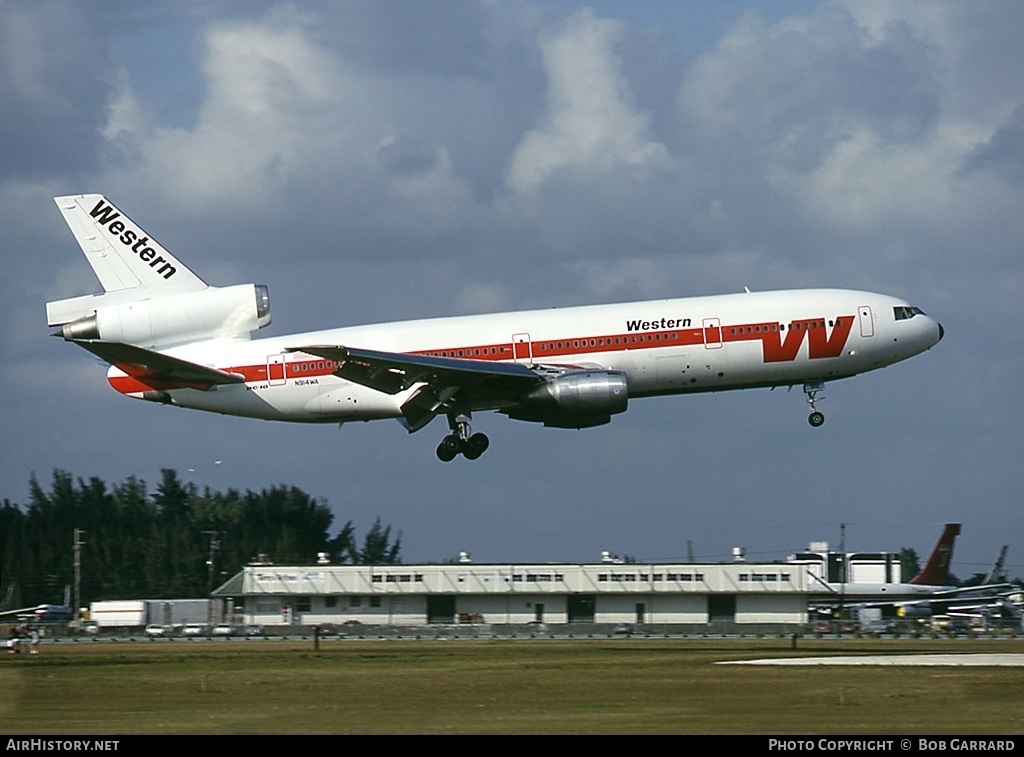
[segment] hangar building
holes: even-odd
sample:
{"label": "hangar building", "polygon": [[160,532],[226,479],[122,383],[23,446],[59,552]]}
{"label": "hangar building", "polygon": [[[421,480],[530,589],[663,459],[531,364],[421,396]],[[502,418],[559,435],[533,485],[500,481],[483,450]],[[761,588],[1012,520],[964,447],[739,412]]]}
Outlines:
{"label": "hangar building", "polygon": [[214,591],[213,596],[225,601],[226,616],[232,615],[237,622],[264,625],[312,625],[354,623],[395,626],[466,623],[508,624],[631,623],[643,624],[796,625],[808,622],[808,577],[804,566],[781,563],[673,564],[630,564],[604,562],[588,564],[511,564],[319,565],[295,566],[251,564]]}

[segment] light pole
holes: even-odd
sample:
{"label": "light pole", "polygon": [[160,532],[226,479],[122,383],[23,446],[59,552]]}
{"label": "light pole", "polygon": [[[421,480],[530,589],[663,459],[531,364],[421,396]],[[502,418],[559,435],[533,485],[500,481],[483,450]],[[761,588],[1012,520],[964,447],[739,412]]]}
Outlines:
{"label": "light pole", "polygon": [[72,609],[72,617],[76,628],[80,628],[80,614],[79,616],[80,602],[81,566],[81,548],[84,544],[80,537],[86,532],[78,528],[75,528],[73,542],[74,566],[74,605]]}
{"label": "light pole", "polygon": [[219,531],[204,531],[203,533],[209,536],[209,551],[207,563],[208,569],[207,603],[208,611],[208,616],[207,621],[208,625],[212,625],[212,615],[213,609],[211,596],[213,587],[215,563],[215,556],[220,547],[220,543],[218,539]]}

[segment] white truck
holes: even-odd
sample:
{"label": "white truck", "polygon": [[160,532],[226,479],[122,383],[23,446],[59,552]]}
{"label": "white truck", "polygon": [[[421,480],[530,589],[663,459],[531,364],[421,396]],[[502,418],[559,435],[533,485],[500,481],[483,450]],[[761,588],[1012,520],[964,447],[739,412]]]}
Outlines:
{"label": "white truck", "polygon": [[189,623],[208,623],[210,609],[210,600],[203,599],[143,600],[108,600],[91,602],[90,621],[97,624],[100,629],[111,628],[142,628],[153,625],[157,625],[172,628],[182,626]]}

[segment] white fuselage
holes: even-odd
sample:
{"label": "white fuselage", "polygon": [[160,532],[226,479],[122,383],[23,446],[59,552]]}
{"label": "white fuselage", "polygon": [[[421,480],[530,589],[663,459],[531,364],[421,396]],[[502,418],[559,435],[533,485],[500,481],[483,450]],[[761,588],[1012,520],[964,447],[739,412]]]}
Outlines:
{"label": "white fuselage", "polygon": [[[214,340],[161,350],[169,355],[245,376],[245,383],[217,386],[209,390],[171,388],[164,394],[176,405],[238,416],[302,422],[339,422],[402,417],[401,407],[411,390],[391,395],[336,377],[332,362],[301,352],[302,346],[327,345],[482,361],[516,361],[531,365],[588,367],[625,372],[630,398],[812,383],[844,378],[895,363],[931,348],[942,336],[941,325],[904,301],[887,295],[845,290],[793,290],[651,301],[442,318],[366,325],[253,340]],[[153,399],[148,389],[115,367],[110,369],[108,380],[121,393]],[[476,410],[501,408],[474,406]]]}

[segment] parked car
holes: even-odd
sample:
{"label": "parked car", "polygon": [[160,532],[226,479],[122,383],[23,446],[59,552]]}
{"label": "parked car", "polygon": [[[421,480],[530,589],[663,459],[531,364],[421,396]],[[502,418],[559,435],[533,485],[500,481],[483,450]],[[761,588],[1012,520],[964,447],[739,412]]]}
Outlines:
{"label": "parked car", "polygon": [[258,625],[247,625],[244,630],[244,634],[246,637],[261,636],[263,635],[263,628]]}
{"label": "parked car", "polygon": [[166,630],[164,626],[159,624],[150,624],[146,626],[144,633],[147,637],[154,638],[160,638],[166,636]]}
{"label": "parked car", "polygon": [[195,637],[203,635],[205,631],[205,625],[201,624],[196,624],[186,624],[182,631],[182,635],[188,637]]}
{"label": "parked car", "polygon": [[222,623],[215,626],[210,633],[214,636],[218,636],[225,637],[232,636],[236,633],[234,627],[228,623]]}

